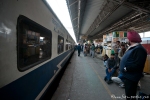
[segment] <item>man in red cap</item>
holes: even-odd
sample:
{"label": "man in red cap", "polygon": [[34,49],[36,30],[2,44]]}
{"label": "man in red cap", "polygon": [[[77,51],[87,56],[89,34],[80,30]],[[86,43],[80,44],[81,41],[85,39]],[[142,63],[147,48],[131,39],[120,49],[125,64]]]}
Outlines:
{"label": "man in red cap", "polygon": [[129,100],[136,100],[136,96],[137,86],[138,82],[142,76],[143,70],[145,63],[147,55],[147,52],[146,51],[140,43],[141,42],[142,42],[139,34],[136,32],[132,30],[132,31],[130,30],[129,32],[128,30],[127,37],[129,41],[128,44],[130,45],[128,49],[126,51],[120,63],[120,71],[123,76],[124,80],[125,87],[126,99]]}

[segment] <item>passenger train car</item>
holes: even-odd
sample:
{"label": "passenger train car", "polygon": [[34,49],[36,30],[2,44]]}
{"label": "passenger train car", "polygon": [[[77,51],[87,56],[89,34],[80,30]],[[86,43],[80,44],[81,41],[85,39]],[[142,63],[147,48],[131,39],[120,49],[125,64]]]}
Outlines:
{"label": "passenger train car", "polygon": [[74,46],[75,42],[69,34],[45,0],[0,0],[0,100],[27,100],[42,99],[47,91],[52,92],[54,89],[55,84],[58,84],[58,79],[64,70],[66,66],[65,66],[67,62],[73,53],[74,51]]}

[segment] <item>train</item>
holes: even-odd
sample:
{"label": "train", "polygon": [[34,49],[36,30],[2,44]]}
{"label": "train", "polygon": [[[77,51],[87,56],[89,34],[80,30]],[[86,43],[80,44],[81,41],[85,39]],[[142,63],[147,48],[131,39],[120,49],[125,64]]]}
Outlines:
{"label": "train", "polygon": [[74,50],[75,42],[69,33],[65,28],[59,19],[48,4],[46,0],[0,0],[0,58],[0,100],[34,100],[44,99],[48,92],[50,97],[54,92],[64,71],[66,67],[67,63],[73,54]]}

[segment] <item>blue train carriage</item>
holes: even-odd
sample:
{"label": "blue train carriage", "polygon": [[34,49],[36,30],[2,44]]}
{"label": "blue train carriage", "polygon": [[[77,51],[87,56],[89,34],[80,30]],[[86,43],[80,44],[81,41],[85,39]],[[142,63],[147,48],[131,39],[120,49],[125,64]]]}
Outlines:
{"label": "blue train carriage", "polygon": [[48,92],[50,93],[49,96],[51,96],[56,88],[58,84],[60,78],[66,66],[65,66],[67,62],[73,53],[73,48],[69,48],[68,44],[65,42],[69,41],[74,44],[74,41],[49,6],[45,0],[5,0],[0,0],[0,12],[1,10],[0,19],[0,47],[1,45],[0,52],[0,100],[24,100],[43,99]]}

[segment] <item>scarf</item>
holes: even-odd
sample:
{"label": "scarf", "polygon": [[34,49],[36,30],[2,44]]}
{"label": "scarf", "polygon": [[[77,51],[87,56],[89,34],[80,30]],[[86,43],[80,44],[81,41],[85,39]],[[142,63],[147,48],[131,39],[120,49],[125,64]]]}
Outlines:
{"label": "scarf", "polygon": [[136,46],[140,44],[141,43],[136,43],[128,47],[128,50],[127,48],[126,52],[131,48]]}

